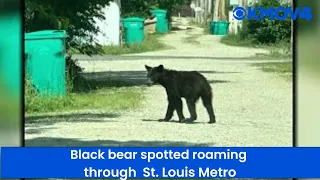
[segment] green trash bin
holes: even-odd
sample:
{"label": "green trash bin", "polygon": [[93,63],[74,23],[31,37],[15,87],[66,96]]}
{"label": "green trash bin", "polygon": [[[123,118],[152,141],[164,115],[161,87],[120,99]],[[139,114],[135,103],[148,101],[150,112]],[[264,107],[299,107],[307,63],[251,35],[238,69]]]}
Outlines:
{"label": "green trash bin", "polygon": [[210,24],[210,30],[211,34],[216,35],[226,35],[228,34],[229,22],[225,21],[211,21]]}
{"label": "green trash bin", "polygon": [[167,17],[167,11],[165,10],[160,9],[156,9],[151,11],[154,16],[156,16],[157,20],[156,27],[156,31],[159,33],[167,33],[169,28],[168,27],[168,21],[166,15]]}
{"label": "green trash bin", "polygon": [[4,14],[0,16],[0,35],[1,33],[0,42],[1,40],[0,47],[0,83],[2,87],[8,92],[15,97],[19,97],[21,89],[21,70],[22,64],[21,66],[20,40],[21,36],[12,34],[18,33],[21,29],[20,20],[20,14],[17,12],[13,12],[10,14]]}
{"label": "green trash bin", "polygon": [[144,38],[144,19],[137,17],[130,17],[132,18],[128,18],[122,19],[124,30],[125,28],[125,42],[129,44],[131,44],[143,42]]}
{"label": "green trash bin", "polygon": [[66,81],[65,72],[66,68],[65,55],[65,42],[66,32],[58,30],[43,30],[45,31],[40,31],[28,33],[25,34],[25,47],[26,65],[26,69],[27,75],[32,84],[40,95],[51,96],[64,96],[66,93]]}
{"label": "green trash bin", "polygon": [[209,24],[209,33],[212,34],[213,34],[213,26],[214,22],[212,21],[210,21]]}

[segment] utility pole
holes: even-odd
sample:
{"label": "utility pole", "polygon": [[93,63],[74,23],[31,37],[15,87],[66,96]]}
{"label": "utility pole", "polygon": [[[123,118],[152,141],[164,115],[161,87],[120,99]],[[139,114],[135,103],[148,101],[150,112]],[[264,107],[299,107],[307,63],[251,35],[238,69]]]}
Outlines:
{"label": "utility pole", "polygon": [[212,17],[212,11],[213,13],[212,8],[212,1],[214,0],[208,0],[208,12],[210,15],[210,20],[213,20],[211,19]]}
{"label": "utility pole", "polygon": [[207,24],[208,10],[208,0],[204,0],[204,14],[203,12],[204,19],[204,24],[206,25]]}
{"label": "utility pole", "polygon": [[200,10],[201,14],[200,12],[201,16],[200,14],[201,18],[201,21],[199,22],[204,23],[205,19],[204,17],[205,11],[205,0],[200,0],[200,4],[201,12]]}
{"label": "utility pole", "polygon": [[225,6],[226,0],[220,0],[220,9],[219,7],[220,11],[220,19],[222,20],[226,20],[224,21],[228,20],[226,14],[226,10],[225,12],[226,7]]}
{"label": "utility pole", "polygon": [[247,0],[243,0],[242,4],[244,5],[242,5],[246,10],[247,8],[247,4],[248,6]]}
{"label": "utility pole", "polygon": [[201,20],[200,17],[200,13],[202,12],[199,11],[200,5],[200,0],[196,0],[196,10],[195,8],[196,12],[196,21],[198,24]]}
{"label": "utility pole", "polygon": [[211,0],[211,20],[212,22],[215,18],[215,14],[214,16],[215,10],[215,0]]}
{"label": "utility pole", "polygon": [[219,16],[219,10],[220,0],[215,0],[214,13],[214,21],[218,21],[220,17]]}

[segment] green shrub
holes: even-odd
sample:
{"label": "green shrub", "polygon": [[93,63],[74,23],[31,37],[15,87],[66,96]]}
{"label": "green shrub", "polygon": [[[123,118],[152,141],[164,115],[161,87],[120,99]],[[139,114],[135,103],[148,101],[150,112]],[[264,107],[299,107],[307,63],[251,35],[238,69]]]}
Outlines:
{"label": "green shrub", "polygon": [[25,111],[26,113],[30,112],[53,111],[58,108],[62,109],[63,107],[67,106],[71,106],[74,102],[72,95],[71,97],[69,91],[73,88],[70,85],[69,80],[67,80],[67,94],[69,94],[65,97],[53,97],[39,96],[39,95],[36,89],[32,84],[32,83],[30,79],[26,74],[25,85]]}
{"label": "green shrub", "polygon": [[[240,38],[243,39],[251,39],[254,43],[269,44],[283,42],[290,42],[291,36],[291,18],[288,18],[282,21],[278,20],[270,20],[270,18],[265,16],[264,20],[249,20],[245,19],[243,22],[243,26],[240,32]],[[252,7],[263,7],[267,9],[267,8],[272,7],[277,7],[282,6],[289,7],[289,4],[283,4],[285,5],[280,4],[279,0],[263,0],[259,3],[257,3]],[[259,18],[260,16],[260,12],[258,9],[257,14]]]}
{"label": "green shrub", "polygon": [[151,16],[151,11],[149,10],[156,9],[163,9],[167,10],[167,18],[170,23],[172,20],[172,14],[173,10],[186,4],[190,4],[192,2],[189,0],[122,0],[121,3],[121,15],[123,18],[126,17],[138,16],[146,18]]}

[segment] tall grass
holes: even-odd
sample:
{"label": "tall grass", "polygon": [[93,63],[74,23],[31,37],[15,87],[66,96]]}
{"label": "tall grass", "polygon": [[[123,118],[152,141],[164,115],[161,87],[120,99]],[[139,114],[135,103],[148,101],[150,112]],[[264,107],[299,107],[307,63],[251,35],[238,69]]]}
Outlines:
{"label": "tall grass", "polygon": [[[160,41],[159,38],[163,37],[164,35],[165,34],[154,33],[152,34],[145,34],[145,38],[143,42],[139,43],[129,44],[124,44],[120,46],[114,46],[112,45],[108,46],[104,46],[103,49],[104,54],[109,55],[115,55],[130,54],[147,52],[154,51],[162,50],[172,48],[168,46]],[[71,50],[71,53],[74,54],[78,54],[79,52],[75,50]]]}
{"label": "tall grass", "polygon": [[89,92],[81,92],[76,93],[69,90],[71,89],[70,84],[72,83],[68,83],[67,94],[66,96],[59,96],[55,97],[45,96],[40,96],[36,91],[31,82],[27,77],[25,85],[25,113],[28,114],[38,113],[57,112],[92,109],[99,109],[109,111],[127,110],[139,107],[141,101],[143,97],[143,87],[110,87],[97,89]]}

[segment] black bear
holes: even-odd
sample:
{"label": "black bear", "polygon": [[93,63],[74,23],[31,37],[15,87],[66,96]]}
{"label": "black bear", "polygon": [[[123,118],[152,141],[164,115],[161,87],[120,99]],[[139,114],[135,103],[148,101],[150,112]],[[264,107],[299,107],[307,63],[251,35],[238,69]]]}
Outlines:
{"label": "black bear", "polygon": [[[149,86],[156,84],[162,85],[166,90],[168,101],[168,105],[166,114],[164,119],[160,121],[169,121],[172,117],[175,109],[179,118],[179,122],[192,122],[197,119],[196,106],[197,100],[201,97],[203,104],[207,111],[209,115],[210,123],[215,123],[216,121],[212,103],[212,92],[211,87],[209,83],[205,77],[196,71],[181,71],[171,70],[165,69],[163,65],[159,65],[158,67],[152,67],[145,65],[145,67],[148,71],[147,76]],[[185,98],[187,103],[188,109],[190,113],[190,118],[186,120],[183,114],[183,109],[182,102],[181,98]]]}

